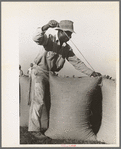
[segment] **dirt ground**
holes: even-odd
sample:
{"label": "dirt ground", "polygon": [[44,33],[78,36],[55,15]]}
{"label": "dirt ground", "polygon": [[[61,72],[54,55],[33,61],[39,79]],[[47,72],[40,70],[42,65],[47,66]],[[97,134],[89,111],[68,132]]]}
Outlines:
{"label": "dirt ground", "polygon": [[33,136],[32,135],[29,131],[28,133],[28,128],[26,127],[20,127],[20,144],[105,144],[104,142],[96,141],[91,141],[77,140],[65,139],[67,140],[63,139],[65,140],[57,139],[50,139],[46,138],[48,139],[38,140]]}

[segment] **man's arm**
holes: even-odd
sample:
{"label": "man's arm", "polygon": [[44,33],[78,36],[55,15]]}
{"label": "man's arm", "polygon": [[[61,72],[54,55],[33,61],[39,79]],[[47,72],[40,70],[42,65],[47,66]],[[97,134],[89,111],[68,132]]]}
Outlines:
{"label": "man's arm", "polygon": [[87,67],[84,63],[85,62],[83,62],[78,58],[76,56],[73,52],[71,48],[70,51],[69,51],[67,59],[75,68],[76,69],[85,74],[89,76],[94,76],[92,77],[101,76],[101,74],[97,72],[96,72],[93,70]]}
{"label": "man's arm", "polygon": [[29,68],[27,71],[27,74],[29,74]]}
{"label": "man's arm", "polygon": [[48,41],[48,38],[46,34],[45,33],[49,28],[53,28],[58,26],[58,22],[54,20],[50,20],[52,21],[48,21],[50,22],[48,23],[42,27],[38,27],[33,37],[33,39],[37,44],[42,45],[46,45]]}
{"label": "man's arm", "polygon": [[21,76],[25,75],[24,74],[22,70],[21,71]]}

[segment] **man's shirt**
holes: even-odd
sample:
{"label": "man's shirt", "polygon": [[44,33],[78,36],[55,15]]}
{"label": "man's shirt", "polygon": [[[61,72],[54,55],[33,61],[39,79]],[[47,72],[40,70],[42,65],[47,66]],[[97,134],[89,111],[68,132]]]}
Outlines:
{"label": "man's shirt", "polygon": [[79,58],[77,58],[72,49],[69,45],[70,44],[65,43],[64,42],[62,46],[60,46],[60,41],[59,41],[57,36],[55,36],[51,35],[51,34],[47,36],[45,33],[47,31],[41,31],[43,30],[39,27],[36,32],[33,38],[34,41],[39,45],[43,45],[43,46],[45,50],[44,54],[42,55],[39,54],[36,58],[34,62],[44,70],[53,71],[58,71],[62,69],[64,65],[65,61],[65,59],[69,61],[75,68],[76,69],[85,74],[90,76],[93,72],[93,70],[92,70],[85,65]]}
{"label": "man's shirt", "polygon": [[29,78],[31,76],[32,68],[33,67],[30,67],[27,72],[29,74]]}
{"label": "man's shirt", "polygon": [[21,70],[19,70],[19,77],[23,75],[23,71]]}

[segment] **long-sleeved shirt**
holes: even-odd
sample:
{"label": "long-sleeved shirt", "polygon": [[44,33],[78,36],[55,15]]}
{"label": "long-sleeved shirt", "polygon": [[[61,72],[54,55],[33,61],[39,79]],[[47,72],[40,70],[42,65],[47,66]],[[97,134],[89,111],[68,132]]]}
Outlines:
{"label": "long-sleeved shirt", "polygon": [[23,72],[20,68],[19,70],[19,76],[20,78],[23,74]]}
{"label": "long-sleeved shirt", "polygon": [[43,55],[38,55],[35,60],[35,62],[39,67],[40,65],[41,69],[49,71],[56,71],[56,72],[63,68],[65,61],[65,59],[69,61],[75,68],[76,69],[85,74],[90,76],[93,72],[93,70],[92,70],[85,65],[79,58],[77,58],[69,44],[65,43],[64,42],[62,46],[60,46],[60,42],[57,37],[50,34],[48,36],[44,33],[47,31],[41,31],[43,30],[39,27],[36,32],[33,38],[34,41],[39,45],[43,45],[45,51]]}
{"label": "long-sleeved shirt", "polygon": [[30,67],[27,72],[30,78],[32,70],[34,68]]}

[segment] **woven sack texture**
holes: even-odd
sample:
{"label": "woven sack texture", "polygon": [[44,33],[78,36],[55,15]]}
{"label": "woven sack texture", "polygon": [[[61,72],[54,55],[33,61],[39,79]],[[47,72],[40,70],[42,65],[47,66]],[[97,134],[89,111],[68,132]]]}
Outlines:
{"label": "woven sack texture", "polygon": [[[50,75],[50,88],[51,100],[50,119],[49,128],[45,133],[45,135],[50,137],[54,139],[74,139],[81,140],[79,139],[88,140],[95,140],[96,136],[93,130],[92,129],[92,125],[90,120],[92,116],[91,106],[95,92],[97,92],[99,82],[101,81],[101,78],[92,78],[88,77],[76,78],[65,78],[57,77]],[[98,96],[102,96],[99,93]],[[98,101],[98,97],[96,95],[96,97]]]}
{"label": "woven sack texture", "polygon": [[20,102],[20,107],[19,105],[20,111],[19,109],[20,113],[20,126],[28,126],[29,112],[28,100],[29,86],[29,77],[23,76],[21,76],[19,80],[20,82],[20,91],[19,89],[21,97]]}
{"label": "woven sack texture", "polygon": [[107,79],[103,79],[102,84],[103,82],[102,91],[102,96],[103,94],[102,103],[102,121],[100,129],[97,135],[97,139],[100,141],[103,141],[110,144],[115,144],[116,142],[116,85],[114,81]]}

